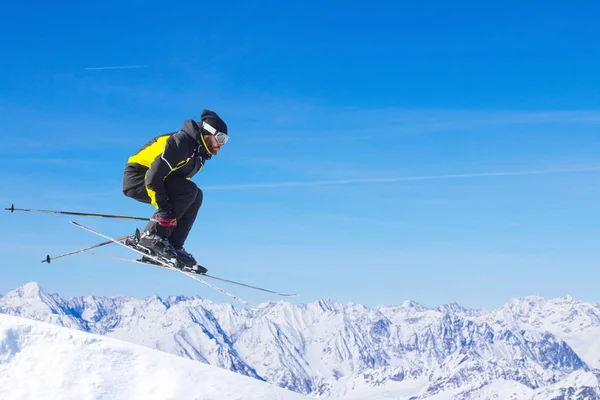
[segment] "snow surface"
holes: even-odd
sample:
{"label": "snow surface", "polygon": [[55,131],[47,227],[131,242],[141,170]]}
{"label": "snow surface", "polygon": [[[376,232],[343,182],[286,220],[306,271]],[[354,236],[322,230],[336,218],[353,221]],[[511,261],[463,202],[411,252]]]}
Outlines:
{"label": "snow surface", "polygon": [[249,377],[138,345],[62,327],[12,316],[0,314],[0,399],[58,399],[62,400],[103,399],[185,399],[208,400],[233,399],[248,400],[257,399],[298,400],[306,397]]}

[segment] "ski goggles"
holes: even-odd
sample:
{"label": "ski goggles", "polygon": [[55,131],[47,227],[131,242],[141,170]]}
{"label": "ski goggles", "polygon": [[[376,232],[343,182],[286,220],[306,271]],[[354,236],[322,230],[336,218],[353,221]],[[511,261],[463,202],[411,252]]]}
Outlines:
{"label": "ski goggles", "polygon": [[202,129],[203,129],[213,135],[219,145],[223,145],[229,140],[229,136],[226,133],[218,131],[212,126],[206,122],[202,122]]}

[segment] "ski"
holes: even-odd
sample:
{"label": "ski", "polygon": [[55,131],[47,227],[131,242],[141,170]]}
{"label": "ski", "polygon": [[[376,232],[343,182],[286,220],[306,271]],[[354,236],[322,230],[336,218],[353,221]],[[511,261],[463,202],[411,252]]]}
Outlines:
{"label": "ski", "polygon": [[[239,297],[228,292],[200,278],[198,274],[187,272],[175,267],[168,263],[153,255],[147,254],[139,250],[129,246],[122,242],[80,224],[74,221],[70,221],[70,223],[82,229],[95,234],[108,240],[118,244],[137,253],[150,258],[154,260],[165,268],[181,273],[231,298],[251,308],[255,308],[254,306]],[[144,264],[151,265],[151,264],[144,263]]]}
{"label": "ski", "polygon": [[231,280],[214,276],[213,275],[205,274],[201,274],[201,275],[217,280],[237,285],[257,290],[285,297],[291,297],[296,296],[299,294],[297,293],[284,293],[251,285]]}
{"label": "ski", "polygon": [[[283,293],[272,290],[259,287],[223,278],[215,276],[208,274],[203,273],[194,275],[200,275],[200,276],[217,280],[241,286],[265,292],[285,297],[290,297],[299,295],[296,293]],[[84,252],[88,254],[128,262],[152,266],[160,268],[165,268],[161,265],[156,265],[149,263],[143,261],[138,259],[131,259],[123,257],[114,256],[96,253],[85,250]]]}

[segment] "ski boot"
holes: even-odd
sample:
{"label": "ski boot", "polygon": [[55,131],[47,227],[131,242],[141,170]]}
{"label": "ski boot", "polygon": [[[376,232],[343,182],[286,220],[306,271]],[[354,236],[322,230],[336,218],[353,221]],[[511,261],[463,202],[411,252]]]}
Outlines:
{"label": "ski boot", "polygon": [[140,237],[136,245],[147,251],[151,255],[156,256],[177,267],[178,265],[178,254],[168,240],[157,235],[145,232],[140,235]]}
{"label": "ski boot", "polygon": [[191,253],[187,252],[183,247],[178,247],[180,248],[175,248],[175,250],[177,254],[177,259],[180,265],[184,267],[189,267],[195,265],[197,262]]}
{"label": "ski boot", "polygon": [[174,249],[177,253],[177,258],[180,269],[181,268],[188,271],[200,274],[204,274],[209,270],[197,264],[197,262],[191,253],[188,252],[182,247]]}
{"label": "ski boot", "polygon": [[[145,253],[149,254],[153,253],[148,249],[140,246],[139,243],[141,239],[141,235],[139,229],[136,230],[135,234],[130,236],[126,237],[124,241],[124,244],[134,249],[139,250]],[[153,265],[165,267],[163,265],[153,258],[143,255],[138,261]]]}

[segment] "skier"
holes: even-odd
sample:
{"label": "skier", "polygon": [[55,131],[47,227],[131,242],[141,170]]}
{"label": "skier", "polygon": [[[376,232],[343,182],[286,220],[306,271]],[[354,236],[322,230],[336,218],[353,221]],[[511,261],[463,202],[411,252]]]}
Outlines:
{"label": "skier", "polygon": [[[180,131],[161,135],[149,141],[136,153],[129,158],[125,168],[123,182],[123,194],[141,202],[154,205],[156,210],[141,236],[138,245],[172,262],[179,267],[191,267],[197,264],[193,255],[186,251],[183,246],[195,220],[203,199],[203,192],[189,179],[201,170],[206,160],[217,154],[229,138],[226,124],[214,111],[203,110],[200,121],[188,120],[184,122]],[[147,256],[143,261],[152,261]]]}

